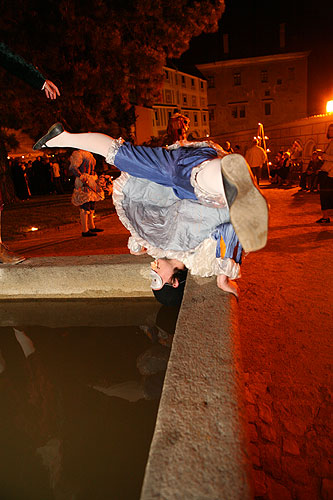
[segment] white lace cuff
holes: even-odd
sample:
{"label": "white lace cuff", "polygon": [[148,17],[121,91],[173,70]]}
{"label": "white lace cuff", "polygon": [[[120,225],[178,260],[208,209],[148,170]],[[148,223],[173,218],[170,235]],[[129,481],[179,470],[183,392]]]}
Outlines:
{"label": "white lace cuff", "polygon": [[240,265],[236,263],[233,259],[229,258],[221,259],[220,257],[218,260],[217,258],[216,274],[223,274],[227,276],[231,279],[236,279],[241,277],[240,266]]}
{"label": "white lace cuff", "polygon": [[105,159],[106,162],[112,165],[114,165],[115,156],[122,145],[125,141],[120,137],[119,139],[114,139],[111,146],[109,147],[108,152]]}
{"label": "white lace cuff", "polygon": [[144,247],[139,244],[132,235],[131,237],[129,237],[127,245],[130,251],[135,253],[139,253]]}

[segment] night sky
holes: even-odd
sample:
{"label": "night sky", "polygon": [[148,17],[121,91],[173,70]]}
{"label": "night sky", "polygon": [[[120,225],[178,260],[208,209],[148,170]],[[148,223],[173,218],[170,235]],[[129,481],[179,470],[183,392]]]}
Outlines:
{"label": "night sky", "polygon": [[[315,2],[295,0],[285,1],[267,0],[266,2],[257,0],[226,0],[226,9],[219,23],[219,32],[212,34],[204,34],[192,40],[190,48],[179,60],[182,67],[190,69],[191,65],[219,60],[248,57],[298,51],[310,51],[309,62],[309,114],[320,113],[324,112],[324,103],[333,97],[333,1],[324,0]],[[279,27],[281,23],[286,23],[285,32],[286,45],[284,49],[279,48]],[[223,36],[226,32],[229,36],[229,56],[223,54]]]}

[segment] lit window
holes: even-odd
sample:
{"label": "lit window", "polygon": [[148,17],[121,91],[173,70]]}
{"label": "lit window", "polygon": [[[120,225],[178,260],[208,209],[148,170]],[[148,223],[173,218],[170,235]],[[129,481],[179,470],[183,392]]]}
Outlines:
{"label": "lit window", "polygon": [[233,76],[234,80],[234,86],[237,86],[241,85],[241,73],[239,72],[236,73],[235,72]]}

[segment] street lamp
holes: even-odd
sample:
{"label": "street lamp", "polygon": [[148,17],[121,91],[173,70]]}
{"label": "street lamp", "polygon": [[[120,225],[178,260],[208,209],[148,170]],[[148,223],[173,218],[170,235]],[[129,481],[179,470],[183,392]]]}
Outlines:
{"label": "street lamp", "polygon": [[327,101],[326,108],[326,113],[332,113],[333,111],[333,100],[329,100],[331,101]]}

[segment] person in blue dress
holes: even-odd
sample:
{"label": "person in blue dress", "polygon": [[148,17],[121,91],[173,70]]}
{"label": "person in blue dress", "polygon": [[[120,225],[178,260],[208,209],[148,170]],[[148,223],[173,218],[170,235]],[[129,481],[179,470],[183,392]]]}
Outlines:
{"label": "person in blue dress", "polygon": [[237,296],[237,287],[231,280],[239,278],[242,250],[249,252],[263,248],[267,242],[268,206],[265,198],[256,184],[244,157],[238,154],[228,154],[218,145],[209,141],[199,142],[180,141],[168,147],[154,147],[136,146],[121,139],[115,139],[100,133],[90,133],[73,134],[65,131],[61,123],[56,123],[49,130],[34,146],[35,150],[50,147],[82,149],[103,156],[107,162],[122,170],[122,174],[113,184],[113,198],[119,218],[131,234],[128,245],[131,253],[138,254],[146,252],[156,259],[152,264],[152,287],[156,294],[165,287],[176,288],[184,281],[181,271],[190,270],[191,274],[206,276],[217,275],[217,286]]}

